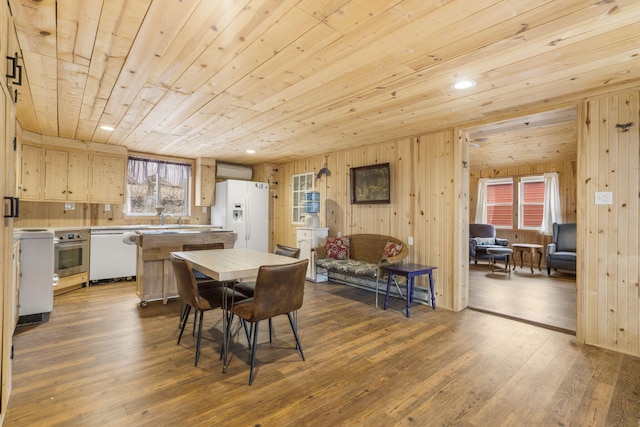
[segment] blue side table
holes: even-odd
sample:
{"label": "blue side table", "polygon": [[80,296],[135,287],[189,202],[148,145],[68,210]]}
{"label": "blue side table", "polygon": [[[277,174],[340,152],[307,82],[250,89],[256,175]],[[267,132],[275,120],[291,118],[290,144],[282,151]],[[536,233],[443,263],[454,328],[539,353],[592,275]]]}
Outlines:
{"label": "blue side table", "polygon": [[433,272],[437,267],[421,265],[422,264],[409,263],[411,264],[397,264],[383,267],[389,271],[388,280],[384,306],[385,311],[387,309],[388,305],[390,290],[392,284],[393,276],[396,275],[405,277],[407,282],[407,294],[406,298],[407,302],[406,309],[406,316],[410,318],[410,306],[413,299],[414,287],[414,278],[421,275],[428,274],[432,308],[435,310],[436,306],[434,289]]}

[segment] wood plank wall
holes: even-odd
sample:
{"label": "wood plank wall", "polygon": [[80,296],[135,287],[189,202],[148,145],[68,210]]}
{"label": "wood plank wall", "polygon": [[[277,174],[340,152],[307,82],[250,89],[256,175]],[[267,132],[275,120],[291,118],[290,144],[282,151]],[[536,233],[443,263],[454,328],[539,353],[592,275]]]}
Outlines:
{"label": "wood plank wall", "polygon": [[[577,186],[577,159],[576,161],[554,162],[547,162],[536,164],[515,165],[508,167],[479,169],[471,170],[470,177],[470,223],[474,222],[476,209],[478,180],[482,178],[517,177],[543,174],[549,172],[558,172],[559,178],[561,206],[562,208],[563,222],[576,222]],[[545,236],[536,231],[511,229],[497,229],[497,236],[507,239],[512,243],[532,243],[546,245],[552,241],[551,236]]]}
{"label": "wood plank wall", "polygon": [[[640,161],[640,96],[637,90],[587,100],[581,109],[579,118],[580,128],[578,154],[579,158],[578,195],[578,280],[583,286],[578,286],[578,315],[577,336],[587,343],[634,355],[640,354],[640,307],[638,286],[640,281],[640,221],[639,217],[640,177],[639,169]],[[612,192],[612,205],[595,205],[595,192]],[[635,124],[626,132],[617,128],[617,124],[631,123]]]}
{"label": "wood plank wall", "polygon": [[[452,130],[408,139],[343,151],[278,165],[278,174],[277,198],[274,204],[274,242],[296,246],[296,225],[291,223],[291,177],[295,174],[307,172],[317,173],[325,164],[331,174],[316,180],[315,189],[321,193],[321,210],[319,214],[321,225],[329,228],[329,236],[363,233],[373,233],[393,236],[407,243],[409,235],[414,237],[414,245],[410,247],[408,261],[437,266],[435,277],[437,302],[439,306],[457,310],[465,307],[468,296],[466,282],[457,269],[462,267],[465,271],[468,264],[466,252],[455,253],[461,249],[453,242],[461,219],[453,213],[460,203],[465,206],[468,202],[465,187],[456,177],[464,176],[462,162],[455,159],[460,156],[462,143]],[[391,172],[391,204],[350,205],[349,168],[390,162]],[[420,278],[417,286],[426,286],[425,278]],[[454,284],[454,278],[465,281]]]}

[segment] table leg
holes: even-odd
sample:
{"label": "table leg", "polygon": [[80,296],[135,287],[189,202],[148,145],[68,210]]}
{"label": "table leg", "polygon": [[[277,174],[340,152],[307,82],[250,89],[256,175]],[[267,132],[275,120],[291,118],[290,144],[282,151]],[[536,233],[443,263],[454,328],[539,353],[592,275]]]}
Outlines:
{"label": "table leg", "polygon": [[227,369],[228,351],[230,338],[229,335],[229,323],[227,318],[228,314],[226,291],[228,287],[228,283],[223,281],[223,296],[222,300],[223,318],[223,373],[225,373],[226,375]]}
{"label": "table leg", "polygon": [[410,276],[407,276],[407,293],[406,298],[407,302],[406,311],[406,315],[409,319],[410,315],[410,307],[412,298],[414,283],[414,277]]}
{"label": "table leg", "polygon": [[385,297],[384,310],[387,310],[388,306],[390,290],[392,283],[392,278],[393,274],[389,272],[388,276],[388,280],[386,292]]}
{"label": "table leg", "polygon": [[538,255],[538,266],[540,272],[541,270],[541,264],[542,254],[542,250],[536,250]]}
{"label": "table leg", "polygon": [[429,282],[431,297],[432,307],[435,311],[436,305],[436,303],[434,289],[434,285],[433,276],[431,272],[427,274],[429,274]]}
{"label": "table leg", "polygon": [[534,265],[535,249],[531,249],[530,256],[530,264],[531,272],[533,275],[534,271],[533,267]]}

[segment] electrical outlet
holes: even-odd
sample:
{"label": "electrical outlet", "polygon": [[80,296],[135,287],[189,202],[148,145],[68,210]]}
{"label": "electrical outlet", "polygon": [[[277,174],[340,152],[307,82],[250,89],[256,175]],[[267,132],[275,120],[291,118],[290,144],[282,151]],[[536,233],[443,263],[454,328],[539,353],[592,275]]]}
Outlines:
{"label": "electrical outlet", "polygon": [[202,212],[205,213],[207,213],[207,207],[205,206],[202,207]]}
{"label": "electrical outlet", "polygon": [[341,237],[342,235],[341,231],[338,231],[337,233],[337,237]]}
{"label": "electrical outlet", "polygon": [[64,206],[64,209],[67,210],[75,210],[75,203],[73,202],[66,202]]}
{"label": "electrical outlet", "polygon": [[408,242],[407,242],[409,246],[412,246],[414,242],[413,241],[413,236],[408,236]]}
{"label": "electrical outlet", "polygon": [[108,203],[104,205],[104,210],[106,211],[110,211],[110,204]]}

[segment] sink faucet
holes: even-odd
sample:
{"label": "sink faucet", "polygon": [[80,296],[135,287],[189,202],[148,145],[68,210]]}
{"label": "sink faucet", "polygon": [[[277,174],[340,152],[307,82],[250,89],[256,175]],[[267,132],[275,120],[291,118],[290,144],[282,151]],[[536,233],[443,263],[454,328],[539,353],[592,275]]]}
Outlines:
{"label": "sink faucet", "polygon": [[173,218],[175,216],[172,214],[165,214],[163,211],[161,214],[161,225],[164,225],[165,220],[165,216],[166,217],[168,216]]}

